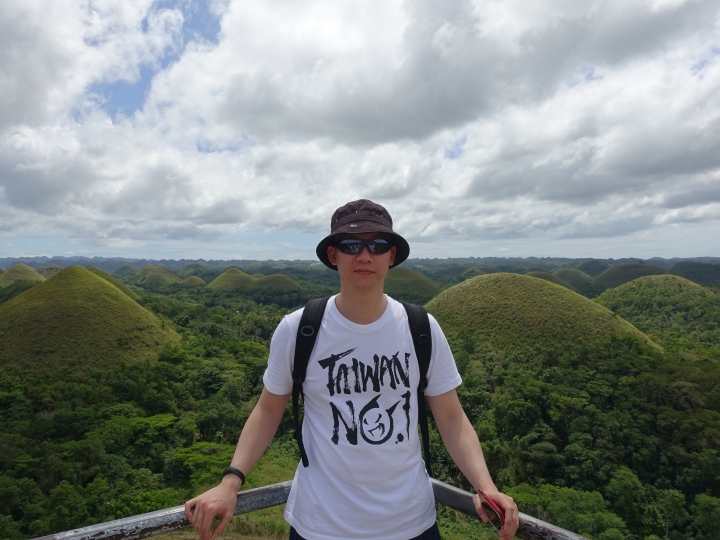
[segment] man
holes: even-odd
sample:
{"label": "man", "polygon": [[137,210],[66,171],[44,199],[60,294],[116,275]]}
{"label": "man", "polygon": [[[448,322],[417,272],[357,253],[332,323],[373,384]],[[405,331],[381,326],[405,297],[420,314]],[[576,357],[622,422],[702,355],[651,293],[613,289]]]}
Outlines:
{"label": "man", "polygon": [[[382,206],[360,199],[338,209],[331,219],[331,234],[320,242],[315,252],[323,263],[339,272],[342,290],[328,302],[303,385],[305,413],[303,435],[309,466],[298,466],[284,517],[292,525],[290,539],[325,540],[365,539],[386,540],[438,540],[433,492],[421,458],[417,424],[416,395],[420,374],[404,306],[383,294],[384,280],[389,269],[403,262],[409,256],[409,244],[392,229],[392,218]],[[185,503],[185,512],[203,540],[215,540],[232,517],[238,491],[247,472],[253,467],[273,438],[290,397],[296,336],[302,309],[285,317],[273,335],[262,395],[242,431],[232,462],[235,472],[225,475],[218,486]],[[461,382],[449,346],[437,322],[431,316],[432,352],[425,392],[438,429],[453,460],[475,488],[482,490],[506,512],[500,539],[511,540],[518,526],[517,507],[511,498],[497,491],[486,466],[478,438],[460,405],[455,389]],[[476,494],[474,501],[479,517],[487,522],[486,512]],[[214,517],[220,516],[219,524],[211,531]]]}

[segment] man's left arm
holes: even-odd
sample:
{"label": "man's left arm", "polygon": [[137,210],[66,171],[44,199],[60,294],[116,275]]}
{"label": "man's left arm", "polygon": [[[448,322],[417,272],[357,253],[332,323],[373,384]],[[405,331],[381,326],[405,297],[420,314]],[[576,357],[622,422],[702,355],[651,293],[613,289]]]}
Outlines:
{"label": "man's left arm", "polygon": [[[512,540],[519,526],[517,506],[512,498],[498,491],[489,473],[477,435],[460,404],[456,391],[454,389],[439,395],[427,397],[434,419],[444,443],[450,455],[461,471],[476,490],[481,489],[502,508],[505,514],[504,528],[500,532],[500,539],[505,540]],[[487,521],[487,514],[481,504],[480,497],[476,494],[473,499],[478,514],[483,521]]]}

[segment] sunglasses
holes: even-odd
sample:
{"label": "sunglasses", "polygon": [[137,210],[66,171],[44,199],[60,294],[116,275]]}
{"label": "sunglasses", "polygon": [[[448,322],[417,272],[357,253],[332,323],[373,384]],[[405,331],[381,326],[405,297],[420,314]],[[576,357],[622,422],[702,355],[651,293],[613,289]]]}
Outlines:
{"label": "sunglasses", "polygon": [[478,489],[477,493],[481,496],[481,505],[485,508],[489,522],[498,532],[504,528],[504,513],[495,502],[486,495],[484,491]]}
{"label": "sunglasses", "polygon": [[353,255],[359,254],[366,245],[370,253],[375,254],[384,254],[390,251],[392,244],[389,240],[380,238],[374,239],[369,239],[347,238],[334,243],[334,247],[343,253]]}

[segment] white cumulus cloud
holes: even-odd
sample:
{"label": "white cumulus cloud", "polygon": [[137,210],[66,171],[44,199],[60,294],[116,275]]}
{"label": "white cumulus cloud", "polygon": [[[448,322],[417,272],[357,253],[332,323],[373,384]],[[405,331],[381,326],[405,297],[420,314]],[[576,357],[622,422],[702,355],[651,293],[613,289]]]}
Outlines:
{"label": "white cumulus cloud", "polygon": [[[528,4],[519,0],[375,1],[344,3],[327,0],[218,2],[178,1],[50,0],[0,5],[0,236],[61,236],[83,246],[131,249],[151,244],[202,255],[249,231],[319,235],[326,231],[332,210],[349,199],[367,197],[387,205],[399,230],[417,244],[416,254],[479,255],[514,246],[544,246],[548,254],[587,255],[600,238],[651,257],[664,234],[678,255],[714,255],[695,227],[718,228],[720,191],[720,7],[711,0],[595,1],[544,0]],[[210,40],[188,26],[200,9],[217,22],[218,36]],[[126,114],[108,105],[109,87],[115,101],[139,102]]]}

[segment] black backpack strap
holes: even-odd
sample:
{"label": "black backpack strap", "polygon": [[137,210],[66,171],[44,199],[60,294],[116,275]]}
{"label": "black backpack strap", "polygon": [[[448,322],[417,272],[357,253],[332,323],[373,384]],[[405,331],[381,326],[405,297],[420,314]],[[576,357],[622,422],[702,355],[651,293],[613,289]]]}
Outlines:
{"label": "black backpack strap", "polygon": [[319,331],[326,306],[330,297],[311,299],[304,308],[298,328],[296,342],[292,376],[293,380],[292,401],[294,424],[294,437],[298,444],[303,464],[307,468],[309,464],[302,438],[302,422],[299,416],[299,398],[302,393],[302,384],[305,379],[309,360]]}
{"label": "black backpack strap", "polygon": [[417,391],[418,409],[418,422],[420,426],[424,459],[427,473],[432,478],[427,412],[424,392],[427,386],[427,377],[432,351],[432,341],[429,317],[423,306],[402,302],[407,313],[410,330],[420,371],[420,379]]}

